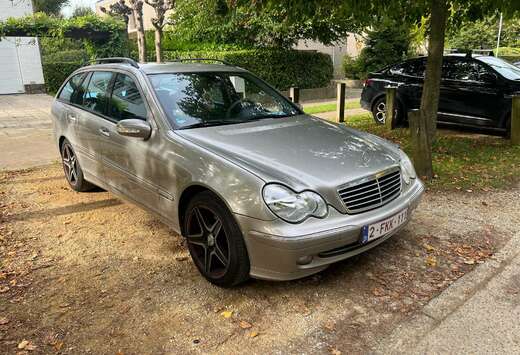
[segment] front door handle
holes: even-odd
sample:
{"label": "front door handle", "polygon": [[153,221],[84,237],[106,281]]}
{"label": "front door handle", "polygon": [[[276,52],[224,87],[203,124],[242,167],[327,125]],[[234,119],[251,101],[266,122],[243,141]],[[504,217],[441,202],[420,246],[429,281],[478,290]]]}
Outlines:
{"label": "front door handle", "polygon": [[76,121],[77,119],[77,118],[74,114],[69,112],[66,116],[69,121]]}
{"label": "front door handle", "polygon": [[110,135],[110,133],[108,129],[103,127],[99,129],[99,132],[103,135],[107,137],[111,136]]}

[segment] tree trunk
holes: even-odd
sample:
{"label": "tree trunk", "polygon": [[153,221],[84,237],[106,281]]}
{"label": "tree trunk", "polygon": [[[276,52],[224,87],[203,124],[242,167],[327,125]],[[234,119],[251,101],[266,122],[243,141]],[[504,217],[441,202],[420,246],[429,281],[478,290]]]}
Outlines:
{"label": "tree trunk", "polygon": [[446,25],[448,14],[448,5],[446,0],[431,0],[431,7],[430,30],[428,48],[428,55],[425,74],[425,78],[422,93],[420,110],[421,118],[427,122],[427,128],[429,137],[432,142],[435,140],[438,108],[439,103],[440,87],[444,46],[444,41]]}
{"label": "tree trunk", "polygon": [[144,63],[146,62],[146,43],[144,27],[142,7],[142,3],[137,3],[133,8],[133,13],[135,21],[137,33],[137,42],[138,46],[139,62]]}
{"label": "tree trunk", "polygon": [[427,180],[433,178],[431,143],[435,140],[441,78],[445,31],[448,13],[448,7],[447,0],[430,0],[431,7],[430,30],[428,49],[428,55],[420,108],[415,127],[411,130],[412,138],[412,148],[414,151],[414,164],[419,175]]}
{"label": "tree trunk", "polygon": [[418,111],[410,111],[408,114],[408,118],[411,135],[412,155],[414,166],[419,177],[426,180],[430,180],[433,176],[431,145],[426,125],[426,121],[421,118],[421,113]]}
{"label": "tree trunk", "polygon": [[155,33],[155,43],[156,61],[157,63],[161,63],[162,61],[162,37],[163,33],[162,29],[160,29],[156,28]]}

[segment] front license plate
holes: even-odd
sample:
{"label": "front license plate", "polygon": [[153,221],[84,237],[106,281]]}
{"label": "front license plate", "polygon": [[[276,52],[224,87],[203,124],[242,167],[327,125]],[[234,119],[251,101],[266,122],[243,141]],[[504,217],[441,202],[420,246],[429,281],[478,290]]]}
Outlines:
{"label": "front license plate", "polygon": [[381,237],[393,231],[406,222],[407,218],[407,208],[397,214],[384,220],[368,225],[364,226],[362,230],[362,243],[366,243],[372,241]]}

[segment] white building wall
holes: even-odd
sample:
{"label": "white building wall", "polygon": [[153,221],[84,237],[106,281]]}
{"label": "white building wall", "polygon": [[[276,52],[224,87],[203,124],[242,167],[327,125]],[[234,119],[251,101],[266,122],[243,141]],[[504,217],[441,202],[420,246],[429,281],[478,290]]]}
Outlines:
{"label": "white building wall", "polygon": [[[2,40],[2,45],[0,50],[11,53],[16,52],[15,56],[12,55],[0,57],[10,61],[15,61],[18,63],[0,63],[0,65],[5,65],[11,67],[17,67],[19,72],[20,79],[23,85],[40,85],[44,83],[39,44],[37,38],[31,37],[7,37]],[[32,0],[0,0],[0,20],[3,21],[10,17],[21,17],[33,13]],[[18,90],[13,92],[20,92]]]}
{"label": "white building wall", "polygon": [[345,55],[352,57],[357,57],[363,47],[363,43],[359,37],[354,34],[349,34],[345,40],[337,42],[336,44],[328,46],[316,41],[306,40],[300,40],[295,47],[295,49],[302,50],[315,50],[327,54],[331,56],[334,68],[334,78],[343,78],[344,74],[342,68],[342,62]]}

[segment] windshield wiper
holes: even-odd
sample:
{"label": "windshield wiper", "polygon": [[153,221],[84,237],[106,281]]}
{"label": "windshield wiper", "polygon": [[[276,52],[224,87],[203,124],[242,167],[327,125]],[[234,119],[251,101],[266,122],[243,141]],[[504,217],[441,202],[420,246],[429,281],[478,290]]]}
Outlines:
{"label": "windshield wiper", "polygon": [[263,115],[255,116],[252,118],[255,120],[267,119],[272,118],[287,118],[285,117],[294,116],[291,114],[265,114],[267,115]]}
{"label": "windshield wiper", "polygon": [[243,123],[246,121],[228,120],[219,120],[217,121],[212,121],[200,122],[181,127],[178,129],[187,129],[196,128],[207,127],[225,125],[230,124]]}

